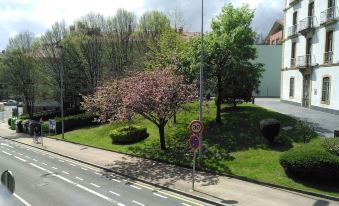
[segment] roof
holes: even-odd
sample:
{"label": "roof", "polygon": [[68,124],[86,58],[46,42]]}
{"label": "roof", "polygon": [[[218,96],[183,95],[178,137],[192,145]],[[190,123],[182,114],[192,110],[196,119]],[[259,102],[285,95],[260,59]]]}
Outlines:
{"label": "roof", "polygon": [[283,20],[276,20],[273,25],[271,29],[266,38],[267,39],[272,35],[276,33],[284,28],[284,24]]}

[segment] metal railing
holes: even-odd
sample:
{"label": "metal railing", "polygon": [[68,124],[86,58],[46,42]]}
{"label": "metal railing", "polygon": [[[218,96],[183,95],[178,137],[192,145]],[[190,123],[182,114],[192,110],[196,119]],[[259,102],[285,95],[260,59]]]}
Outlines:
{"label": "metal railing", "polygon": [[291,58],[290,62],[290,66],[291,68],[295,68],[296,66],[296,59],[295,58]]}
{"label": "metal railing", "polygon": [[329,8],[322,12],[321,13],[321,18],[320,20],[321,24],[327,23],[328,22],[337,18],[338,11],[338,7],[334,6],[334,7]]}
{"label": "metal railing", "polygon": [[333,62],[333,51],[327,51],[329,52],[325,52],[324,55],[324,64],[332,64]]}
{"label": "metal railing", "polygon": [[299,20],[298,30],[299,32],[304,31],[308,29],[314,28],[315,26],[316,21],[316,17],[314,16],[311,16],[307,17],[304,19],[300,21]]}
{"label": "metal railing", "polygon": [[298,31],[298,25],[296,24],[288,28],[288,37],[290,37],[296,35],[297,35]]}
{"label": "metal railing", "polygon": [[314,64],[315,60],[314,56],[311,54],[305,54],[307,55],[299,56],[297,57],[296,66],[299,67],[303,67],[312,66]]}

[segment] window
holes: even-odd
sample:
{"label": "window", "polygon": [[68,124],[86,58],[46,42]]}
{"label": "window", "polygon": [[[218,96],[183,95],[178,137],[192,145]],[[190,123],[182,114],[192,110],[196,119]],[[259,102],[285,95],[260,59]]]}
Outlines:
{"label": "window", "polygon": [[324,63],[327,64],[331,64],[333,61],[333,31],[328,31],[326,34],[326,41],[324,57]]}
{"label": "window", "polygon": [[290,97],[294,97],[294,78],[290,78],[290,86],[289,95]]}
{"label": "window", "polygon": [[296,58],[295,60],[296,54],[296,42],[292,42],[291,55],[291,66],[292,68],[296,66]]}
{"label": "window", "polygon": [[335,0],[328,0],[328,8],[331,8],[335,6]]}
{"label": "window", "polygon": [[321,101],[324,103],[329,103],[330,91],[330,79],[329,77],[325,77],[323,78],[322,91],[322,96]]}

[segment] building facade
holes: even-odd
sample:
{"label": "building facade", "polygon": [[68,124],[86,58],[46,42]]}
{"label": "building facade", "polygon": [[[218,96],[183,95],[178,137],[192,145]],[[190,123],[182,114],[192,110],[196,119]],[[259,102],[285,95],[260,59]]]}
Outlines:
{"label": "building facade", "polygon": [[275,21],[270,31],[265,39],[265,43],[269,45],[278,45],[282,44],[284,37],[284,24],[282,20],[278,20],[276,21]]}
{"label": "building facade", "polygon": [[253,93],[253,96],[258,97],[280,97],[280,71],[282,59],[282,46],[280,45],[255,45],[254,47],[256,48],[257,52],[257,57],[254,61],[254,62],[263,64],[265,70],[260,80],[261,82],[259,88],[259,93]]}
{"label": "building facade", "polygon": [[337,114],[339,114],[339,43],[335,43],[339,40],[339,12],[336,0],[286,0],[285,9],[285,28],[283,48],[283,60],[281,74],[281,101],[290,103],[312,109]]}

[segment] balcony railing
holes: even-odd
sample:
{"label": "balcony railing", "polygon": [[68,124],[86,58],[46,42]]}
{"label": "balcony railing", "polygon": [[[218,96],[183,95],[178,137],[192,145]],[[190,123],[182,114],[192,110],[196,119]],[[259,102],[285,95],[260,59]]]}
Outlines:
{"label": "balcony railing", "polygon": [[314,29],[316,22],[316,17],[314,16],[310,16],[300,21],[299,22],[298,28],[298,32],[303,33],[307,32],[313,29]]}
{"label": "balcony railing", "polygon": [[327,51],[329,52],[325,52],[324,55],[324,64],[332,64],[333,62],[333,51]]}
{"label": "balcony railing", "polygon": [[300,0],[289,0],[289,5],[292,6],[298,3]]}
{"label": "balcony railing", "polygon": [[294,25],[288,28],[288,37],[291,37],[298,34],[298,28],[297,24]]}
{"label": "balcony railing", "polygon": [[311,54],[307,54],[303,56],[298,56],[297,59],[296,66],[299,67],[306,67],[314,65],[315,61],[315,59],[313,55]]}
{"label": "balcony railing", "polygon": [[296,59],[295,58],[291,58],[290,65],[291,68],[295,68],[296,66]]}
{"label": "balcony railing", "polygon": [[332,21],[336,20],[338,18],[337,14],[338,16],[338,7],[334,6],[334,7],[329,8],[326,10],[322,12],[321,13],[321,24],[325,24]]}

